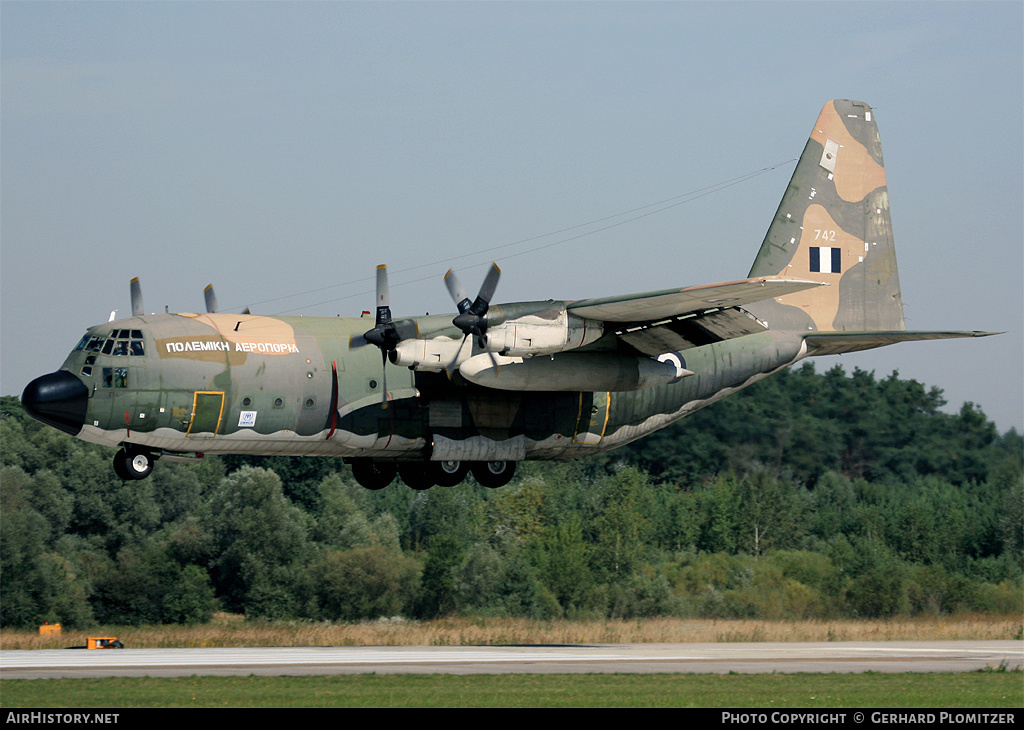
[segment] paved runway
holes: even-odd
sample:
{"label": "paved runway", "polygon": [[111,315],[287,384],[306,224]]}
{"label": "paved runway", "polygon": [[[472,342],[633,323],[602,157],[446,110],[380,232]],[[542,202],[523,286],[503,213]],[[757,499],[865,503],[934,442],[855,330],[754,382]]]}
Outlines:
{"label": "paved runway", "polygon": [[559,673],[754,673],[959,672],[1004,666],[1008,669],[1024,668],[1024,641],[997,641],[660,644],[533,646],[412,647],[338,647],[76,650],[0,651],[0,679],[72,677],[231,675],[290,675],[435,673],[454,674]]}

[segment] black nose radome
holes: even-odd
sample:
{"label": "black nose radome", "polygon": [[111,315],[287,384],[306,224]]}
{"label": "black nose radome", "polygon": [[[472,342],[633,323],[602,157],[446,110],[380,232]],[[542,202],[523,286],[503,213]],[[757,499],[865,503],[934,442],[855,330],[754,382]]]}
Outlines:
{"label": "black nose radome", "polygon": [[62,370],[36,378],[24,390],[21,400],[24,409],[29,415],[38,420],[72,435],[76,435],[80,432],[87,412],[89,390],[77,377],[66,371]]}

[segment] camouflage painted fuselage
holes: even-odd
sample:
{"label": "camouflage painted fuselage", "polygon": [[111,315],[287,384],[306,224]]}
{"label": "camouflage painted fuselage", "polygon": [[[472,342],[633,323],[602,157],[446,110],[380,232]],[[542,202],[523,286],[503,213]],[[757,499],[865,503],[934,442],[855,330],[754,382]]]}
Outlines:
{"label": "camouflage painted fuselage", "polygon": [[[112,446],[130,443],[159,451],[368,457],[403,460],[441,459],[476,460],[569,459],[622,445],[662,427],[800,358],[807,351],[800,337],[769,331],[689,349],[685,365],[695,373],[676,382],[632,392],[515,392],[483,388],[442,372],[419,372],[387,364],[387,404],[384,408],[381,354],[373,347],[349,345],[369,327],[366,319],[298,317],[286,318],[222,314],[175,314],[138,317],[93,327],[61,368],[79,377],[91,393],[79,438]],[[115,346],[134,331],[144,338],[136,353]],[[451,322],[451,317],[424,317],[423,327]]]}

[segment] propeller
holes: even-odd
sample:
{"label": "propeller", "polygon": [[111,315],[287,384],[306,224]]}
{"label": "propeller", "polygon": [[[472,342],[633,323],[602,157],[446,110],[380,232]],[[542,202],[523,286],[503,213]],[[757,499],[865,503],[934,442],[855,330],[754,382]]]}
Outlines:
{"label": "propeller", "polygon": [[[139,276],[130,280],[130,296],[132,317],[144,316],[145,312]],[[218,313],[220,310],[212,282],[206,286],[204,290],[205,307],[207,313]],[[251,314],[250,308],[246,307],[242,314]],[[116,313],[116,309],[111,315],[110,321],[113,321]]]}
{"label": "propeller", "polygon": [[[218,302],[213,285],[212,283],[206,286],[204,290],[204,298],[207,313],[219,313],[220,311]],[[251,315],[251,309],[247,305],[240,313],[244,315]]]}
{"label": "propeller", "polygon": [[450,293],[457,306],[459,313],[453,320],[453,324],[457,327],[467,336],[473,333],[480,349],[485,349],[487,341],[486,335],[487,325],[486,316],[490,301],[494,294],[501,273],[496,263],[492,263],[492,267],[487,274],[475,300],[471,303],[454,270],[449,270],[445,276],[445,282]]}
{"label": "propeller", "polygon": [[402,339],[392,319],[392,315],[389,304],[389,290],[386,265],[382,264],[377,266],[376,281],[376,298],[377,302],[375,326],[364,333],[363,338],[380,349],[382,354],[382,405],[386,408],[387,402],[386,368],[388,353],[394,349]]}
{"label": "propeller", "polygon": [[217,313],[219,310],[216,295],[212,283],[206,286],[204,290],[204,294],[206,310],[207,313]]}
{"label": "propeller", "polygon": [[496,369],[500,367],[492,351],[487,350],[487,321],[486,317],[490,301],[494,295],[501,272],[496,263],[492,263],[475,300],[471,303],[454,270],[449,270],[445,276],[445,283],[460,313],[452,320],[454,325],[464,333],[464,339],[472,334],[479,349],[487,351]]}
{"label": "propeller", "polygon": [[136,317],[145,315],[140,281],[137,276],[130,281],[130,292],[132,316]]}

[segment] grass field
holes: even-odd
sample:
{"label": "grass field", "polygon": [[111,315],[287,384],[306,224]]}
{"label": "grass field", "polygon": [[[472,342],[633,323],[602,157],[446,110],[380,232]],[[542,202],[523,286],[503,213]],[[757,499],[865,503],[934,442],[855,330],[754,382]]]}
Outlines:
{"label": "grass field", "polygon": [[374,707],[722,707],[775,709],[816,708],[1015,708],[1024,707],[1024,683],[1019,672],[994,671],[953,674],[906,674],[634,675],[595,674],[583,675],[506,675],[484,676],[418,675],[363,675],[359,676],[131,678],[43,680],[6,680],[1,683],[3,708],[81,708]]}
{"label": "grass field", "polygon": [[1024,616],[996,616],[971,614],[877,620],[785,621],[655,619],[627,621],[537,621],[524,619],[466,618],[419,621],[392,619],[358,623],[273,622],[247,621],[241,616],[221,614],[212,622],[203,626],[103,627],[43,637],[32,631],[0,630],[0,649],[53,649],[86,644],[87,636],[116,636],[130,648],[169,648],[273,646],[455,646],[478,645],[756,642],[819,641],[974,640],[1024,638]]}
{"label": "grass field", "polygon": [[[3,708],[282,707],[712,707],[779,709],[811,708],[1024,708],[1024,683],[1021,672],[995,671],[927,674],[614,675],[368,675],[277,677],[216,677],[0,680],[0,704]],[[205,626],[106,627],[43,638],[32,631],[0,631],[0,649],[50,649],[85,644],[86,636],[114,635],[131,648],[274,646],[455,646],[462,645],[668,643],[770,641],[962,640],[1021,639],[1023,617],[966,615],[877,621],[710,621],[667,619],[636,621],[538,621],[503,619],[451,619],[422,622],[395,619],[353,624],[255,622],[224,614]]]}

